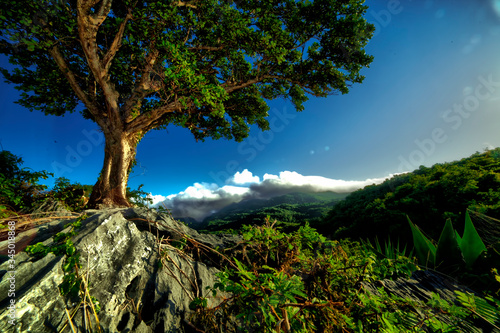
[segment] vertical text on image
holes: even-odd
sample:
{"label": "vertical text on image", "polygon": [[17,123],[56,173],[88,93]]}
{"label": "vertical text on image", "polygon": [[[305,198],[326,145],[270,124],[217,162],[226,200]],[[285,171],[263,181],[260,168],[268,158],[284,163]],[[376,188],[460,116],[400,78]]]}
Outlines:
{"label": "vertical text on image", "polygon": [[8,312],[9,322],[11,325],[15,325],[17,321],[15,291],[16,293],[16,278],[15,265],[16,243],[15,245],[16,237],[16,226],[15,221],[8,221],[8,230],[8,265],[9,271],[7,272],[8,276],[7,280],[9,281],[8,297],[10,298],[8,308],[7,306]]}

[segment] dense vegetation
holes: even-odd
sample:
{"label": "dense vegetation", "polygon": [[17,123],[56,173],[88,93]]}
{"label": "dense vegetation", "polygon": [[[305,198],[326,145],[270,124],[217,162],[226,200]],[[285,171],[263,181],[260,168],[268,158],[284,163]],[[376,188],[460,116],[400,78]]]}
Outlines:
{"label": "dense vegetation", "polygon": [[280,221],[280,226],[289,231],[295,230],[306,221],[310,222],[319,220],[329,212],[336,203],[345,198],[346,194],[342,194],[331,192],[324,192],[320,193],[292,193],[268,199],[255,199],[233,204],[226,207],[208,217],[200,224],[192,224],[195,228],[208,231],[226,231],[230,229],[235,230],[239,229],[244,225],[257,225],[262,224],[266,217]]}
{"label": "dense vegetation", "polygon": [[[58,202],[71,211],[80,211],[84,209],[88,197],[92,190],[92,185],[82,185],[78,183],[71,183],[69,179],[62,177],[55,179],[54,185],[50,190],[47,186],[40,183],[43,178],[45,180],[54,175],[46,171],[34,171],[28,168],[22,168],[23,161],[21,157],[17,156],[3,149],[0,153],[0,218],[30,213],[41,207],[46,203],[54,202]],[[142,184],[138,189],[134,190],[127,188],[127,197],[138,206],[145,206],[152,201],[147,198],[147,193],[141,190]]]}
{"label": "dense vegetation", "polygon": [[22,158],[16,156],[8,151],[4,150],[0,152],[0,218],[11,215],[25,208],[33,206],[40,196],[42,191],[46,190],[48,187],[39,183],[40,179],[47,179],[51,174],[46,171],[36,172],[20,167],[23,163]]}
{"label": "dense vegetation", "polygon": [[[500,332],[500,301],[491,296],[482,297],[458,290],[454,292],[456,301],[444,300],[436,293],[431,293],[426,297],[398,297],[384,288],[384,279],[408,278],[418,267],[416,260],[405,256],[405,251],[385,248],[384,254],[369,245],[346,240],[330,241],[306,224],[292,233],[284,233],[277,230],[268,218],[263,226],[245,226],[242,230],[243,240],[221,260],[226,266],[219,274],[219,281],[212,287],[213,294],[223,298],[215,307],[209,307],[207,298],[197,298],[189,306],[197,312],[189,318],[192,326],[203,332],[419,332]],[[369,291],[370,284],[376,292]]]}
{"label": "dense vegetation", "polygon": [[[413,172],[396,176],[379,185],[368,186],[351,194],[343,201],[334,206],[323,221],[313,225],[322,233],[336,239],[347,238],[357,239],[376,238],[382,240],[390,236],[395,241],[397,237],[402,242],[411,243],[412,238],[410,229],[408,225],[407,216],[433,239],[438,239],[446,220],[450,218],[455,229],[462,233],[465,212],[469,209],[499,219],[500,217],[500,148],[473,155],[456,162],[437,164],[429,168],[422,166]],[[500,229],[499,223],[492,223],[497,225],[496,230]],[[478,232],[489,232],[484,228]]]}

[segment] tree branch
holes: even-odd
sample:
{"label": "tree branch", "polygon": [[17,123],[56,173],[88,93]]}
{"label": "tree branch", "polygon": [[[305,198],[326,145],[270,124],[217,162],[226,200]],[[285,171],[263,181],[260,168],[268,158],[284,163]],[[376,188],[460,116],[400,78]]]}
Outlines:
{"label": "tree branch", "polygon": [[218,51],[224,49],[224,46],[213,47],[209,46],[196,46],[192,47],[189,47],[188,50],[203,50],[214,51]]}
{"label": "tree branch", "polygon": [[176,111],[185,107],[177,100],[146,113],[140,115],[127,124],[125,130],[128,133],[135,133],[139,131],[143,131],[146,129],[150,130],[155,127],[151,125],[153,124],[160,118],[164,115]]}
{"label": "tree branch", "polygon": [[133,119],[132,112],[136,109],[140,108],[142,104],[142,100],[149,94],[155,91],[152,86],[151,80],[151,76],[155,64],[159,54],[158,50],[152,50],[148,55],[146,61],[146,65],[142,72],[141,78],[139,83],[135,87],[131,96],[125,103],[123,107],[124,119],[126,123],[130,123]]}
{"label": "tree branch", "polygon": [[89,99],[87,95],[82,89],[78,83],[74,74],[70,69],[59,49],[57,46],[53,46],[49,51],[50,54],[55,61],[61,72],[67,79],[74,92],[96,119],[98,119],[99,112],[99,108]]}
{"label": "tree branch", "polygon": [[265,76],[261,77],[258,77],[240,84],[231,84],[227,83],[227,82],[222,85],[227,93],[229,93],[233,91],[241,89],[260,82],[264,79],[269,78],[274,78],[271,76]]}
{"label": "tree branch", "polygon": [[[138,131],[143,131],[146,129],[151,129],[158,125],[156,122],[163,116],[168,113],[173,112],[177,110],[188,109],[194,106],[193,102],[189,101],[184,104],[186,105],[181,104],[176,97],[176,100],[164,106],[155,109],[147,113],[142,114],[137,117],[129,122],[126,126],[125,130],[129,133],[134,133]],[[261,81],[268,78],[273,78],[270,76],[262,76],[237,85],[223,84],[224,89],[229,93],[236,90],[241,89]]]}
{"label": "tree branch", "polygon": [[85,0],[78,3],[78,6],[82,6],[81,7],[84,11],[88,11],[100,1],[101,0]]}
{"label": "tree branch", "polygon": [[105,20],[111,10],[112,2],[114,0],[102,0],[101,6],[100,6],[98,11],[93,15],[92,16],[93,19],[98,28]]}
{"label": "tree branch", "polygon": [[106,101],[108,118],[112,124],[112,129],[118,128],[122,128],[123,124],[119,112],[119,108],[118,101],[119,95],[113,84],[110,81],[108,71],[103,67],[98,53],[97,34],[99,26],[107,16],[102,16],[105,12],[109,13],[111,6],[112,0],[104,0],[97,14],[95,15],[90,15],[90,11],[93,2],[95,6],[96,0],[92,2],[84,0],[77,0],[77,20],[80,43],[85,54],[90,70],[101,87]]}
{"label": "tree branch", "polygon": [[[126,124],[126,131],[129,133],[134,133],[140,131],[150,130],[158,125],[157,121],[166,114],[177,110],[188,109],[194,105],[194,104],[190,101],[182,105],[177,98],[175,101],[146,113],[140,115]],[[290,79],[276,75],[266,75],[264,74],[242,83],[232,83],[226,82],[222,86],[228,94],[229,93],[252,85],[261,82],[266,79],[278,79],[291,81]],[[140,95],[140,91],[137,87],[135,93],[137,99]],[[132,98],[126,103],[131,103]],[[128,109],[132,109],[130,106]]]}
{"label": "tree branch", "polygon": [[197,6],[193,5],[192,4],[187,2],[183,2],[179,0],[178,2],[173,5],[175,5],[179,7],[183,7],[183,6],[191,8],[197,9]]}
{"label": "tree branch", "polygon": [[112,61],[120,47],[122,42],[123,36],[127,22],[132,18],[132,14],[129,8],[129,11],[124,20],[120,25],[119,29],[108,51],[104,57],[102,61],[102,66],[107,73],[108,71]]}

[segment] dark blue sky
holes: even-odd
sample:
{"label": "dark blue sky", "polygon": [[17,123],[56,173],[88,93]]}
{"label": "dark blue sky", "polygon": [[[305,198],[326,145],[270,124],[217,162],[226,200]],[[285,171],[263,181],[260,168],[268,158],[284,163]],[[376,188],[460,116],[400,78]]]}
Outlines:
{"label": "dark blue sky", "polygon": [[[371,66],[363,71],[366,78],[362,84],[353,86],[349,94],[307,101],[304,112],[297,113],[291,104],[282,100],[271,101],[271,131],[264,133],[254,130],[249,138],[241,143],[220,140],[216,141],[196,142],[186,129],[171,127],[166,131],[153,131],[147,134],[138,147],[138,164],[128,183],[133,188],[144,183],[144,190],[155,195],[167,196],[183,192],[177,196],[206,198],[220,196],[223,187],[233,194],[245,191],[243,181],[227,181],[238,171],[257,185],[265,179],[287,179],[287,184],[319,180],[300,176],[318,176],[325,180],[351,180],[382,179],[388,175],[436,163],[455,160],[500,144],[500,1],[488,0],[461,1],[369,0],[366,18],[378,27],[366,50],[375,57]],[[94,184],[102,165],[103,144],[95,133],[96,125],[82,119],[78,113],[57,117],[28,111],[13,103],[19,95],[12,85],[1,83],[0,142],[3,148],[23,157],[26,166],[38,170],[46,170],[84,184]],[[0,66],[5,66],[6,58],[0,58]]]}

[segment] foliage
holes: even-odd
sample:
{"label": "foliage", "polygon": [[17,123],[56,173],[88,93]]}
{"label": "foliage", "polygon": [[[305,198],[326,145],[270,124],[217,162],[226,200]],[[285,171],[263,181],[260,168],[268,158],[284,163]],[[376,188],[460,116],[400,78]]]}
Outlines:
{"label": "foliage", "polygon": [[23,209],[30,209],[42,191],[46,190],[47,186],[39,183],[40,179],[46,179],[54,174],[44,171],[36,172],[26,168],[20,168],[23,163],[23,159],[5,150],[0,151],[0,218],[7,217],[12,214]]}
{"label": "foliage", "polygon": [[447,265],[452,264],[471,268],[482,253],[486,251],[486,247],[479,236],[471,221],[468,213],[466,213],[465,228],[463,236],[461,238],[453,228],[450,220],[447,221],[436,246],[428,239],[424,236],[422,232],[409,220],[412,231],[417,257],[422,265],[428,263],[432,266]]}
{"label": "foliage", "polygon": [[[452,304],[440,298],[439,294],[432,293],[432,298],[426,303],[432,308],[455,319],[455,323],[451,325],[439,321],[431,323],[430,327],[432,332],[442,332],[475,331],[479,332],[488,331],[495,332],[500,329],[498,326],[500,323],[500,305],[499,301],[491,297],[482,298],[467,292],[465,293],[457,290],[454,292],[456,296],[456,302]],[[485,328],[485,330],[475,328],[474,324]]]}
{"label": "foliage", "polygon": [[[282,332],[359,332],[363,331],[400,332],[418,332],[424,327],[450,332],[472,321],[473,310],[465,305],[449,304],[440,300],[437,294],[429,304],[403,299],[390,295],[380,288],[377,295],[363,292],[363,283],[379,281],[383,279],[408,278],[417,267],[413,261],[403,256],[403,251],[393,251],[397,259],[385,257],[379,252],[373,252],[371,246],[362,246],[355,242],[343,241],[330,241],[307,225],[290,234],[280,233],[268,220],[263,226],[244,227],[243,240],[237,249],[232,266],[219,274],[219,281],[212,290],[213,295],[223,296],[225,300],[211,309],[205,299],[196,299],[191,306],[197,311],[191,320],[199,328],[206,332]],[[448,317],[447,324],[442,322],[438,314]],[[489,310],[496,308],[489,300]]]}
{"label": "foliage", "polygon": [[[26,168],[20,167],[23,162],[21,158],[5,150],[0,153],[0,218],[6,217],[10,214],[21,211],[28,212],[34,208],[48,201],[59,201],[68,209],[72,211],[82,211],[85,207],[86,201],[92,189],[91,185],[82,185],[78,183],[73,183],[68,179],[64,177],[60,177],[56,179],[53,187],[47,191],[47,186],[39,184],[40,179],[48,179],[52,174],[46,171],[34,172]],[[148,197],[148,193],[142,190],[142,184],[135,190],[127,189],[127,197],[136,205],[140,207],[148,207],[153,201]]]}
{"label": "foliage", "polygon": [[413,249],[407,253],[407,247],[401,248],[399,242],[399,240],[395,246],[389,239],[384,243],[384,248],[382,248],[377,238],[373,244],[368,240],[360,242],[364,252],[379,263],[378,272],[379,270],[379,276],[382,277],[394,279],[398,276],[404,275],[409,277],[417,268],[416,263],[407,259],[408,258],[413,258]]}
{"label": "foliage", "polygon": [[90,193],[87,187],[78,183],[71,183],[70,180],[64,177],[60,177],[55,180],[53,188],[49,191],[45,193],[44,201],[53,200],[58,201],[62,203],[71,211],[79,211],[84,210],[86,202],[86,198]]}
{"label": "foliage", "polygon": [[[392,234],[397,234],[403,244],[411,244],[412,236],[405,216],[410,215],[434,239],[438,239],[445,221],[450,218],[456,230],[463,233],[463,224],[454,224],[464,219],[463,213],[468,209],[496,218],[500,218],[500,149],[494,149],[481,154],[477,153],[467,158],[449,163],[437,164],[429,168],[422,166],[413,172],[395,176],[379,185],[368,186],[351,194],[343,201],[334,206],[324,221],[313,225],[321,232],[334,238],[373,239],[377,237],[381,240]],[[488,233],[496,232],[496,239],[500,239],[500,229],[497,222],[483,228],[478,228],[479,233],[484,240]]]}
{"label": "foliage", "polygon": [[[0,153],[0,218],[5,217],[16,212],[22,212],[27,213],[43,203],[50,200],[60,201],[69,209],[73,211],[79,211],[83,209],[85,204],[84,197],[86,192],[85,187],[77,183],[72,185],[69,179],[62,177],[56,179],[54,187],[50,190],[47,190],[48,187],[39,183],[41,179],[47,179],[54,174],[44,171],[34,172],[27,168],[20,168],[23,162],[21,158],[5,150]],[[87,186],[87,194],[89,191]]]}
{"label": "foliage", "polygon": [[[495,280],[495,273],[494,269],[500,265],[500,256],[496,256],[488,255],[487,248],[477,233],[471,220],[468,212],[466,212],[464,233],[462,237],[454,230],[450,220],[447,221],[443,229],[439,240],[436,244],[425,236],[421,230],[408,219],[413,234],[415,253],[420,265],[435,269],[447,274],[451,275],[463,281],[464,275],[469,278],[475,276],[477,280],[486,280],[486,286],[481,287],[494,292]],[[493,247],[490,247],[491,251],[495,251]]]}
{"label": "foliage", "polygon": [[[301,2],[281,1],[271,4],[250,1],[222,2],[212,0],[187,4],[174,2],[137,1],[104,1],[96,3],[45,0],[24,4],[14,1],[4,3],[0,10],[1,52],[9,56],[12,63],[20,67],[13,71],[2,70],[6,79],[16,84],[24,93],[19,103],[31,109],[38,109],[57,116],[73,110],[81,98],[92,118],[98,115],[94,108],[101,109],[103,101],[112,99],[104,89],[114,89],[120,96],[119,104],[135,101],[132,110],[128,110],[132,119],[154,116],[175,99],[175,113],[170,115],[172,106],[163,111],[164,116],[146,129],[172,123],[190,128],[196,138],[228,136],[242,137],[248,130],[247,125],[256,123],[265,129],[268,125],[262,118],[268,109],[263,100],[289,96],[298,109],[302,110],[306,92],[316,96],[323,96],[336,91],[346,93],[350,84],[363,81],[359,71],[373,60],[363,50],[375,28],[362,17],[367,8],[358,0],[343,1]],[[97,11],[100,15],[95,35],[88,37],[89,22],[77,22],[91,18]],[[93,56],[98,60],[114,87],[98,78]],[[96,46],[105,53],[101,55],[88,54],[95,51],[85,44],[84,37],[96,39]],[[144,81],[140,81],[143,71],[151,81],[144,92]],[[89,100],[80,95],[73,83],[93,98]],[[234,119],[232,125],[222,116],[226,114]],[[116,43],[110,43],[106,36],[116,37]],[[73,77],[64,72],[62,62]],[[157,65],[151,67],[152,58]]]}
{"label": "foliage", "polygon": [[140,184],[136,190],[131,190],[128,186],[127,189],[127,198],[135,205],[139,207],[149,207],[153,202],[153,200],[149,197],[149,193],[146,192],[142,190],[143,184]]}
{"label": "foliage", "polygon": [[363,292],[363,284],[387,279],[408,278],[417,267],[413,261],[404,256],[406,251],[387,242],[384,251],[379,244],[374,246],[367,242],[362,245],[348,241],[330,241],[307,225],[288,235],[275,229],[276,222],[271,224],[268,218],[263,226],[244,227],[242,243],[238,246],[231,266],[219,274],[219,280],[212,289],[212,295],[224,298],[218,305],[209,308],[207,298],[197,298],[190,304],[195,313],[190,320],[197,328],[207,332],[338,332],[419,332],[423,331],[438,332],[470,331],[477,323],[493,328],[498,328],[499,301],[490,296],[484,298],[457,292],[456,303],[450,303],[440,298],[438,294],[431,294],[432,298],[427,303],[404,299],[389,294],[381,287],[376,294]]}
{"label": "foliage", "polygon": [[377,237],[374,243],[373,245],[370,240],[362,241],[363,246],[368,247],[368,249],[376,253],[380,256],[390,259],[396,259],[401,256],[411,258],[413,254],[413,249],[407,254],[407,248],[406,244],[402,249],[400,246],[399,239],[395,246],[391,241],[389,237],[384,243],[384,247],[383,249]]}
{"label": "foliage", "polygon": [[472,293],[466,292],[454,291],[457,295],[457,299],[463,307],[465,307],[474,317],[478,317],[483,320],[487,322],[497,330],[500,331],[500,301],[492,297],[481,298],[477,296]]}

